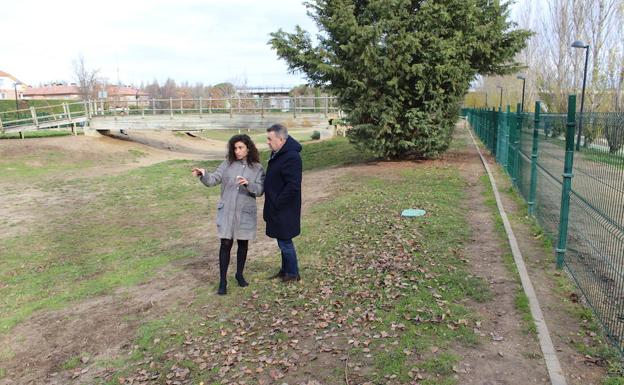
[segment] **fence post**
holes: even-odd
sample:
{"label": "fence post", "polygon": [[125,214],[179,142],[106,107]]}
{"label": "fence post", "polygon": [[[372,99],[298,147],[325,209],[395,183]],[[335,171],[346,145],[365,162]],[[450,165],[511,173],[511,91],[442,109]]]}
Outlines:
{"label": "fence post", "polygon": [[4,132],[4,128],[3,126],[1,116],[0,118],[0,133],[4,134],[5,130]]}
{"label": "fence post", "polygon": [[170,101],[169,105],[170,109],[170,119],[173,119],[173,104],[171,96],[169,101]]}
{"label": "fence post", "polygon": [[506,105],[506,112],[504,116],[504,130],[503,134],[504,136],[502,140],[501,151],[501,164],[504,170],[508,171],[508,161],[509,139],[510,135],[509,134],[510,127],[509,126],[509,117],[511,113],[510,105]]}
{"label": "fence post", "polygon": [[202,116],[202,98],[200,95],[199,100],[199,113],[201,119]]}
{"label": "fence post", "polygon": [[511,142],[513,138],[512,133],[513,127],[513,123],[515,118],[511,112],[510,106],[508,106],[507,122],[507,126],[506,137],[507,137],[506,144],[506,151],[505,168],[509,176],[511,176],[511,171],[510,155],[512,146]]}
{"label": "fence post", "polygon": [[264,106],[265,102],[264,104],[265,98],[262,96],[260,96],[261,110],[261,118],[264,118]]}
{"label": "fence post", "polygon": [[493,150],[492,152],[496,160],[497,159],[498,161],[499,155],[499,144],[498,142],[500,138],[500,134],[499,132],[501,128],[501,122],[500,122],[502,114],[502,106],[499,106],[498,111],[494,112],[495,120],[495,126],[496,124],[493,134]]}
{"label": "fence post", "polygon": [[184,114],[183,100],[181,96],[180,101],[180,106],[181,114]]}
{"label": "fence post", "polygon": [[512,139],[512,157],[511,172],[512,182],[513,186],[518,187],[518,180],[517,182],[518,173],[519,141],[521,133],[522,127],[522,120],[523,120],[521,108],[518,102],[516,109],[516,124],[512,125],[513,129],[510,131],[514,134],[511,135]]}
{"label": "fence post", "polygon": [[68,104],[66,103],[64,103],[64,104],[69,121],[72,122],[72,117],[70,108]]}
{"label": "fence post", "polygon": [[492,107],[492,108],[488,113],[488,135],[487,146],[490,151],[490,155],[491,154],[495,151],[492,151],[492,137],[494,136],[493,132],[494,128],[494,119],[496,112],[496,107]]}
{"label": "fence post", "polygon": [[212,112],[212,99],[210,96],[208,102],[209,103],[208,106],[208,113],[211,114]]}
{"label": "fence post", "polygon": [[528,205],[528,211],[529,215],[535,215],[535,202],[537,182],[537,169],[538,147],[538,129],[540,121],[540,115],[541,105],[539,101],[535,101],[535,106],[534,120],[533,135],[532,147],[531,160],[531,172],[530,187]]}
{"label": "fence post", "polygon": [[155,100],[156,99],[152,98],[152,115],[155,115],[156,113],[156,109]]}
{"label": "fence post", "polygon": [[328,114],[329,106],[329,102],[328,95],[326,95],[325,98],[325,110],[324,117],[327,118]]}
{"label": "fence post", "polygon": [[230,118],[232,118],[233,110],[233,97],[230,97],[229,100],[229,108],[230,106],[229,112]]}
{"label": "fence post", "polygon": [[483,110],[481,109],[479,112],[477,124],[478,135],[482,142],[484,142],[483,138],[484,120]]}
{"label": "fence post", "polygon": [[565,254],[567,245],[567,239],[569,212],[569,207],[571,187],[571,180],[573,176],[574,138],[576,124],[575,120],[576,110],[576,95],[569,95],[568,102],[568,109],[566,131],[566,147],[564,168],[559,222],[558,241],[556,251],[556,265],[559,270],[563,267]]}
{"label": "fence post", "polygon": [[293,96],[293,116],[295,119],[297,115],[296,114],[296,96],[297,95]]}
{"label": "fence post", "polygon": [[35,109],[35,107],[31,106],[30,105],[30,110],[32,119],[36,128],[40,128],[39,127],[37,116]]}

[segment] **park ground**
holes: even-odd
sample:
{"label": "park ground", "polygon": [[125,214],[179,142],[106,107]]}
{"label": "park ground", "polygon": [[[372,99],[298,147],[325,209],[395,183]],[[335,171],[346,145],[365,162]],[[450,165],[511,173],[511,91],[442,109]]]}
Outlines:
{"label": "park ground", "polygon": [[[278,249],[273,241],[264,237],[261,216],[257,242],[252,243],[246,274],[251,286],[239,289],[231,278],[227,297],[216,296],[218,242],[213,217],[219,189],[207,189],[190,176],[191,166],[216,167],[224,150],[223,132],[192,137],[181,134],[145,134],[127,138],[59,137],[0,141],[0,384],[487,384],[545,384],[549,381],[537,339],[485,173],[466,129],[460,125],[450,151],[436,161],[382,162],[355,150],[344,138],[304,144],[303,233],[296,240],[303,280],[295,285],[266,280],[279,266]],[[497,179],[569,384],[622,384],[617,357],[606,347],[590,312],[581,307],[564,273],[554,270],[553,252],[500,171]],[[428,214],[419,218],[401,218],[400,211],[406,208],[424,208]]]}

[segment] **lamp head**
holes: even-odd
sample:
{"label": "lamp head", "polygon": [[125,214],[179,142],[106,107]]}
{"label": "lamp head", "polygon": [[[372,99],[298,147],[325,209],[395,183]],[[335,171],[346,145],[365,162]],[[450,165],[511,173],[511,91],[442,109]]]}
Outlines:
{"label": "lamp head", "polygon": [[519,75],[518,74],[517,79],[524,80],[526,79],[526,76],[524,75]]}
{"label": "lamp head", "polygon": [[587,48],[590,46],[588,45],[587,45],[583,42],[579,40],[577,40],[572,43],[571,47],[576,48]]}

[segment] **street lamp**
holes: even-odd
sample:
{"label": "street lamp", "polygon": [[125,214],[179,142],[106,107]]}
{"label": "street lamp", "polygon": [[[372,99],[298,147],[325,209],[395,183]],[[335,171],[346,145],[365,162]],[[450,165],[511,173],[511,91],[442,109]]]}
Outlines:
{"label": "street lamp", "polygon": [[485,106],[487,109],[488,105],[488,95],[486,90],[485,95]]}
{"label": "street lamp", "polygon": [[[16,114],[18,109],[19,111],[18,101],[18,97],[17,86],[22,84],[22,83],[18,81],[14,83],[15,102]],[[19,120],[19,117],[18,118]]]}
{"label": "street lamp", "polygon": [[522,93],[521,111],[524,112],[525,96],[525,90],[526,76],[524,75],[518,75],[517,78],[523,80]]}
{"label": "street lamp", "polygon": [[499,106],[502,110],[502,103],[503,91],[503,87],[499,85],[498,84],[496,88],[500,88],[500,97]]}
{"label": "street lamp", "polygon": [[583,119],[584,99],[586,81],[588,60],[589,44],[586,44],[581,41],[577,40],[572,43],[571,47],[576,48],[582,48],[586,50],[584,71],[582,89],[579,126],[577,136],[576,150],[579,151],[580,149],[580,145]]}

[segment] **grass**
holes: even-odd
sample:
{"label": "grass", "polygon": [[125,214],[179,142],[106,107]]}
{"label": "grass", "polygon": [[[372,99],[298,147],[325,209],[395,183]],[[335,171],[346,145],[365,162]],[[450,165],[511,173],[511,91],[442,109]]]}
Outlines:
{"label": "grass", "polygon": [[[176,259],[197,255],[196,246],[183,244],[181,229],[195,230],[201,227],[202,218],[212,211],[210,202],[216,201],[217,189],[203,189],[188,174],[192,162],[173,161],[138,169],[122,175],[52,183],[42,187],[53,193],[62,195],[69,182],[72,188],[92,197],[86,205],[67,205],[67,212],[57,217],[50,217],[48,223],[42,223],[31,233],[26,233],[4,240],[3,258],[0,262],[0,279],[5,285],[0,290],[0,331],[4,333],[37,310],[62,307],[71,301],[108,292],[117,287],[133,285],[146,279],[157,269]],[[213,168],[217,162],[206,162],[204,166]]]}
{"label": "grass", "polygon": [[52,183],[56,186],[64,184],[68,186],[75,183],[81,183],[76,179],[60,182],[59,179],[67,179],[72,172],[92,168],[106,164],[119,164],[136,162],[138,158],[145,156],[142,151],[132,149],[125,153],[121,152],[113,154],[93,154],[76,158],[76,153],[50,149],[45,147],[35,147],[19,156],[7,155],[0,159],[0,178],[4,181],[10,180],[19,183],[27,180],[34,185]]}
{"label": "grass", "polygon": [[[312,331],[319,342],[309,341],[304,345],[313,350],[324,344],[350,340],[349,362],[362,370],[348,370],[355,384],[366,379],[383,384],[388,377],[403,381],[416,371],[423,376],[424,384],[454,384],[452,366],[459,358],[449,352],[457,344],[473,345],[477,342],[472,327],[477,317],[465,304],[466,300],[485,301],[491,297],[486,282],[466,272],[466,262],[457,256],[470,234],[462,206],[464,183],[457,171],[444,168],[429,169],[415,166],[378,177],[366,176],[347,176],[339,185],[332,198],[314,207],[304,219],[302,236],[296,240],[303,275],[306,279],[297,285],[283,285],[253,278],[273,270],[275,263],[274,258],[252,260],[248,268],[253,292],[236,289],[224,298],[211,295],[214,287],[202,288],[191,310],[145,324],[137,338],[140,354],[117,364],[120,371],[106,383],[118,383],[120,377],[132,377],[144,370],[166,376],[174,366],[186,366],[194,380],[209,384],[221,380],[219,360],[213,362],[218,366],[197,370],[200,361],[185,353],[189,351],[221,352],[224,346],[236,347],[241,353],[241,363],[224,374],[225,378],[243,365],[252,370],[264,367],[255,354],[284,359],[278,348],[291,340],[307,341],[303,330]],[[362,154],[345,152],[346,141],[305,145],[304,152],[316,145],[326,147],[314,149],[338,163],[351,162]],[[315,372],[326,384],[345,380],[344,363],[339,362]],[[429,211],[425,217],[409,219],[399,217],[400,210],[415,203]],[[218,309],[218,318],[208,318],[202,309]],[[281,321],[286,325],[301,325],[298,332],[287,326],[279,326]],[[330,161],[313,164],[317,167],[331,166]],[[145,367],[144,361],[154,362],[151,368]],[[419,355],[426,355],[425,362],[418,359]]]}
{"label": "grass", "polygon": [[326,141],[308,143],[304,145],[301,153],[304,171],[316,169],[320,169],[333,166],[341,166],[369,161],[374,159],[373,155],[367,152],[357,150],[350,144],[346,138],[334,138],[334,139]]}
{"label": "grass", "polygon": [[617,154],[612,154],[607,151],[603,151],[595,149],[587,149],[583,148],[580,153],[585,160],[612,166],[619,169],[624,169],[624,156]]}
{"label": "grass", "polygon": [[81,358],[78,356],[74,356],[69,359],[64,363],[60,367],[65,370],[69,370],[77,368],[81,363]]}
{"label": "grass", "polygon": [[[67,154],[45,151],[0,163],[0,177],[23,179],[41,178],[46,181],[34,182],[41,189],[58,196],[65,196],[70,190],[77,201],[65,203],[66,211],[61,214],[57,212],[41,213],[45,219],[31,231],[3,240],[3,257],[0,261],[0,279],[5,285],[0,288],[0,332],[5,333],[34,312],[46,309],[59,309],[74,301],[91,296],[109,293],[115,288],[133,285],[146,280],[157,270],[175,260],[199,255],[197,243],[182,241],[205,227],[206,218],[212,218],[213,207],[218,197],[219,189],[207,189],[190,176],[189,170],[196,165],[213,170],[220,162],[171,161],[134,170],[120,175],[68,180],[46,180],[47,176],[56,175],[74,167],[93,167],[92,162],[72,163]],[[346,140],[339,139],[306,145],[302,153],[307,170],[355,161],[363,158]],[[128,160],[144,156],[144,152],[133,150],[128,153]],[[322,161],[313,159],[320,154],[328,154],[335,150],[336,154],[325,157]],[[35,168],[29,165],[36,160],[48,166]],[[269,158],[265,151],[263,158]]]}
{"label": "grass", "polygon": [[[72,135],[71,131],[55,130],[49,130],[45,130],[31,131],[24,131],[23,136],[24,134],[24,139],[35,138],[51,137],[66,136]],[[11,132],[9,133],[0,133],[0,140],[5,139],[20,139],[19,132]]]}

